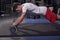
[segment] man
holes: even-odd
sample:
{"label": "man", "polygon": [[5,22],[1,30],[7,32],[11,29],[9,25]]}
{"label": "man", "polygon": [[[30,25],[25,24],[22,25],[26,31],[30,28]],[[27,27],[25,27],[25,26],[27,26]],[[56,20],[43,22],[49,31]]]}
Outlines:
{"label": "man", "polygon": [[25,3],[21,5],[20,3],[17,3],[13,5],[13,11],[17,11],[17,12],[21,13],[21,14],[12,25],[14,26],[14,27],[20,23],[21,23],[24,18],[26,14],[27,9],[28,10],[37,14],[41,14],[42,15],[52,23],[53,23],[58,19],[60,19],[60,16],[55,14],[53,13],[55,12],[53,12],[48,8],[44,6],[36,6],[35,4],[29,3]]}

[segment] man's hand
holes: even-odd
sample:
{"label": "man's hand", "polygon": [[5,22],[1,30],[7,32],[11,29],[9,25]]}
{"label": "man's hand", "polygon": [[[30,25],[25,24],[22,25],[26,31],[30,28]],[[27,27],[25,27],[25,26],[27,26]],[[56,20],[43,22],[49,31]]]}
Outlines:
{"label": "man's hand", "polygon": [[19,22],[20,24],[23,19],[25,15],[25,13],[22,13],[21,16],[18,17],[16,21],[11,25],[16,26],[17,24],[18,26]]}

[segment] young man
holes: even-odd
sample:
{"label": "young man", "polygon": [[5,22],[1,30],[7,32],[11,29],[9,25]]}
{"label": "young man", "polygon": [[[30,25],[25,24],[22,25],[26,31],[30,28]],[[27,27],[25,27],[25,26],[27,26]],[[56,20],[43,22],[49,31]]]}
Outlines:
{"label": "young man", "polygon": [[17,3],[13,5],[13,11],[17,11],[17,12],[21,13],[21,17],[20,15],[12,25],[15,26],[22,22],[22,21],[26,14],[27,9],[28,10],[37,14],[45,15],[44,16],[45,18],[49,20],[49,21],[53,23],[58,19],[60,19],[60,16],[58,15],[57,15],[48,8],[44,6],[36,6],[35,4],[29,3],[25,3],[21,5],[20,3]]}

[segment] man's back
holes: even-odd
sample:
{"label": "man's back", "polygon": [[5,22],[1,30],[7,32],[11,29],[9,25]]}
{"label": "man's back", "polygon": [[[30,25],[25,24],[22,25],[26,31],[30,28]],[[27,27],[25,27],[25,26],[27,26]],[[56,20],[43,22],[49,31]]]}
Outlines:
{"label": "man's back", "polygon": [[46,8],[45,6],[38,6],[34,4],[30,3],[25,3],[21,5],[24,7],[22,8],[23,10],[21,11],[26,12],[28,10],[38,14],[43,14],[43,12],[45,16]]}

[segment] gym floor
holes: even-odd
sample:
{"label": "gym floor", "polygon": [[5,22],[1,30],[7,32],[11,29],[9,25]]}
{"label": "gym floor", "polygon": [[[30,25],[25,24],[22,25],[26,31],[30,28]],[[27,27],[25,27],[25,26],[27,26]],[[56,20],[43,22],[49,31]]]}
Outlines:
{"label": "gym floor", "polygon": [[[58,29],[56,29],[56,27],[60,27],[60,21],[56,21],[56,24],[52,24],[47,20],[45,18],[35,19],[30,19],[24,18],[24,19],[21,24],[20,23],[18,27],[19,31],[18,30],[17,35],[24,36],[33,36],[37,35],[35,36],[42,35],[60,35],[60,30]],[[13,22],[13,20],[17,19],[14,17],[1,17],[0,20],[0,36],[5,35],[9,35],[7,36],[11,35],[13,34],[11,34],[9,29],[11,25]]]}
{"label": "gym floor", "polygon": [[2,37],[0,39],[1,40],[60,40],[60,36],[34,36],[30,37],[4,37],[6,38]]}
{"label": "gym floor", "polygon": [[[8,37],[14,35],[12,34],[11,33],[9,29],[11,25],[16,18],[14,17],[1,17],[0,20],[0,36],[7,36],[5,37],[1,37],[0,40],[60,40],[60,36],[57,35],[59,35],[60,35],[60,30],[58,29],[56,29],[56,27],[60,27],[60,21],[56,21],[56,24],[52,24],[47,20],[45,18],[35,19],[30,19],[24,18],[24,19],[20,25],[19,23],[18,29],[19,27],[19,31],[17,33],[18,36],[23,36],[21,37]],[[49,36],[51,35],[56,35],[56,36]],[[16,35],[15,34],[15,36],[16,36]],[[45,37],[45,35],[46,35],[46,36]]]}

